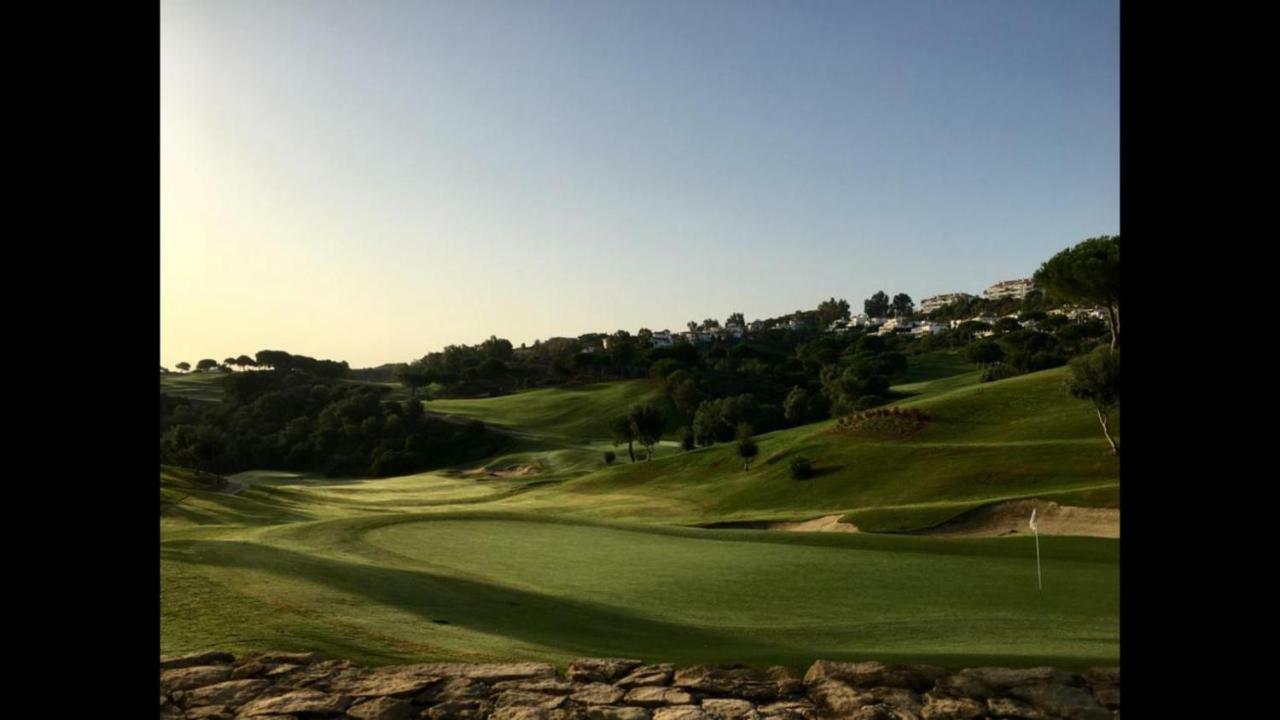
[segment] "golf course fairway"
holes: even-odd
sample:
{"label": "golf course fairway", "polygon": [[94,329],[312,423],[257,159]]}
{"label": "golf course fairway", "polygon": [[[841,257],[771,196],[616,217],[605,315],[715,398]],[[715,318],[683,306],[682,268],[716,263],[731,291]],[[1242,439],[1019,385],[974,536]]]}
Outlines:
{"label": "golf course fairway", "polygon": [[297,646],[384,662],[433,658],[536,658],[562,662],[579,655],[626,655],[671,661],[803,665],[817,657],[931,662],[961,667],[979,664],[1083,666],[1117,661],[1118,543],[1098,538],[1043,538],[1045,591],[1036,591],[1033,539],[948,540],[912,537],[663,529],[630,525],[549,521],[512,514],[451,514],[372,517],[305,523],[254,533],[254,542],[224,538],[171,540],[162,549],[167,589],[204,589],[200,603],[165,606],[166,653],[205,647]]}

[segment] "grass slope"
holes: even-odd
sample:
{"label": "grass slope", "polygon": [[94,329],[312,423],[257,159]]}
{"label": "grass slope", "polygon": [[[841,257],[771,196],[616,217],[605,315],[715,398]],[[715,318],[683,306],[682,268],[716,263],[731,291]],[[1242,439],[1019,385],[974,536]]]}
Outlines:
{"label": "grass slope", "polygon": [[223,393],[223,389],[219,381],[225,378],[226,374],[218,372],[207,373],[197,372],[192,372],[187,374],[169,374],[160,376],[160,392],[176,397],[181,397],[196,403],[217,402],[221,400]]}
{"label": "grass slope", "polygon": [[685,662],[742,662],[802,667],[816,658],[926,661],[955,666],[986,664],[1084,666],[1115,661],[1118,648],[1118,542],[1079,538],[1044,539],[1046,593],[1035,591],[1034,550],[1027,539],[966,541],[866,536],[782,534],[759,531],[674,530],[633,525],[558,521],[528,515],[458,513],[376,515],[166,540],[162,545],[162,648],[166,653],[213,647],[240,650],[277,646],[317,650],[377,663],[439,658],[539,658],[562,663],[577,655],[618,655]]}
{"label": "grass slope", "polygon": [[[928,409],[934,419],[919,433],[900,439],[857,438],[833,432],[833,420],[759,436],[760,456],[750,472],[744,472],[729,443],[636,464],[627,463],[599,470],[535,494],[513,498],[503,505],[523,512],[545,507],[592,517],[645,517],[655,522],[689,524],[758,519],[802,519],[835,512],[845,513],[864,530],[899,531],[931,526],[981,504],[1022,497],[1042,496],[1094,505],[1115,505],[1118,500],[1118,460],[1112,456],[1087,405],[1068,397],[1062,387],[1066,370],[1056,369],[991,383],[954,386],[952,377],[936,381],[946,390],[934,393],[925,383],[916,388],[920,395],[900,404]],[[819,474],[808,481],[790,479],[789,460],[802,455],[813,459]]]}
{"label": "grass slope", "polygon": [[610,438],[607,422],[614,416],[625,413],[632,405],[655,401],[666,402],[659,382],[652,380],[631,380],[587,385],[538,389],[492,398],[429,401],[426,406],[428,410],[478,419],[490,423],[564,441],[584,443]]}

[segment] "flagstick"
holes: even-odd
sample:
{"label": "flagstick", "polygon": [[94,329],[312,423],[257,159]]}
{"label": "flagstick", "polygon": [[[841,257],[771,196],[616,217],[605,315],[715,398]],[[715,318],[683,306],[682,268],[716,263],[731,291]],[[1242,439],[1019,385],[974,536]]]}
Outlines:
{"label": "flagstick", "polygon": [[1040,555],[1038,541],[1038,529],[1034,531],[1035,538],[1037,561],[1038,590],[1042,591],[1042,583],[1040,559]]}
{"label": "flagstick", "polygon": [[1033,531],[1035,538],[1037,561],[1037,572],[1038,590],[1042,591],[1042,581],[1040,555],[1038,541],[1038,525],[1036,521],[1036,511],[1034,506],[1029,520],[1029,526]]}

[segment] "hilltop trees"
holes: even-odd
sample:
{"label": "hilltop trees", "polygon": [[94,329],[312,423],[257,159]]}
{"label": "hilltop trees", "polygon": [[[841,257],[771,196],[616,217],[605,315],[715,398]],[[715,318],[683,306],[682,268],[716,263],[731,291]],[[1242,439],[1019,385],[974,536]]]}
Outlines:
{"label": "hilltop trees", "polygon": [[849,303],[843,299],[837,300],[833,297],[828,300],[823,301],[819,304],[816,311],[819,328],[826,328],[833,322],[840,319],[848,320],[851,316]]}
{"label": "hilltop trees", "polygon": [[1118,349],[1120,342],[1120,237],[1116,235],[1091,238],[1060,252],[1044,263],[1034,275],[1034,282],[1055,298],[1069,303],[1100,305],[1106,309],[1111,337],[1111,349]]}
{"label": "hilltop trees", "polygon": [[879,291],[864,301],[864,313],[871,317],[884,317],[888,315],[890,303],[888,295],[882,291]]}
{"label": "hilltop trees", "polygon": [[197,370],[201,372],[205,372],[217,367],[218,367],[218,362],[210,357],[205,359],[201,359],[197,364]]}
{"label": "hilltop trees", "polygon": [[236,359],[234,364],[242,369],[242,370],[247,367],[255,367],[256,363],[253,358],[252,358],[247,355],[239,355]]}
{"label": "hilltop trees", "polygon": [[386,401],[386,387],[345,383],[302,369],[286,372],[236,373],[225,379],[225,390],[219,403],[197,408],[188,403],[161,399],[161,458],[164,463],[221,473],[236,472],[252,468],[323,472],[332,475],[402,474],[488,456],[508,445],[508,440],[475,424],[457,425],[425,416],[419,403]]}
{"label": "hilltop trees", "polygon": [[176,364],[175,367],[180,370],[184,372],[184,373],[190,371],[191,367],[190,363],[184,361]]}
{"label": "hilltop trees", "polygon": [[895,317],[908,317],[914,313],[914,303],[910,296],[904,293],[900,293],[894,296],[892,303],[892,309]]}
{"label": "hilltop trees", "polygon": [[1068,392],[1075,398],[1089,401],[1093,406],[1105,435],[1115,455],[1121,454],[1117,443],[1109,429],[1110,413],[1120,408],[1120,350],[1100,346],[1088,354],[1073,359],[1069,365],[1070,376],[1067,382]]}
{"label": "hilltop trees", "polygon": [[740,312],[736,312],[730,314],[726,320],[726,326],[735,325],[739,327],[745,327],[746,325],[744,315]]}

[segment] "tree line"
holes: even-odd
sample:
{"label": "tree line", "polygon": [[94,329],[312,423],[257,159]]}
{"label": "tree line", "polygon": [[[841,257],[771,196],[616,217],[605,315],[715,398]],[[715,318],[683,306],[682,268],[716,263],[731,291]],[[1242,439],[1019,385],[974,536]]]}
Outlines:
{"label": "tree line", "polygon": [[334,476],[401,475],[470,461],[490,456],[508,446],[509,438],[489,431],[481,422],[453,423],[428,415],[420,402],[387,400],[388,388],[347,382],[328,373],[338,373],[334,365],[308,362],[286,354],[273,356],[276,364],[265,372],[235,373],[221,379],[225,389],[219,403],[202,405],[160,393],[160,450],[162,463],[226,474],[252,469],[267,469],[318,472]]}

